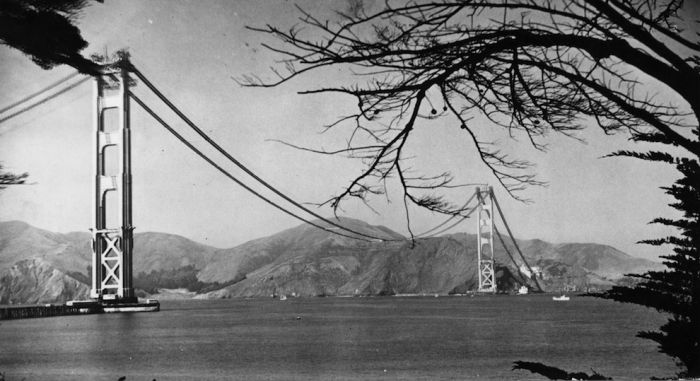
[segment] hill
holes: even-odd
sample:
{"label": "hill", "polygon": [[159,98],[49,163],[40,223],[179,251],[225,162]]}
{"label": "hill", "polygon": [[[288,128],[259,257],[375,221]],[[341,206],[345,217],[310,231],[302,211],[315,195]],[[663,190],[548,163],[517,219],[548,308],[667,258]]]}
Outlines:
{"label": "hill", "polygon": [[[341,218],[336,222],[366,235],[381,237],[388,241],[362,241],[336,235],[309,225],[302,225],[228,249],[218,249],[197,243],[177,235],[147,232],[135,234],[134,283],[142,295],[156,293],[164,289],[177,289],[176,293],[164,290],[162,297],[196,296],[202,298],[249,297],[279,295],[313,296],[324,295],[447,294],[474,289],[477,285],[476,236],[462,233],[417,240],[414,244],[390,229],[347,218]],[[0,305],[11,301],[21,303],[58,302],[87,296],[91,250],[89,233],[53,233],[16,221],[0,222]],[[607,245],[583,243],[552,244],[539,240],[517,241],[526,258],[539,275],[539,281],[549,292],[564,289],[598,289],[611,286],[627,272],[640,272],[662,266],[657,263],[632,257]],[[520,275],[522,261],[516,257],[517,266],[510,259],[501,245],[495,244],[499,290],[511,291],[523,283],[534,284]],[[515,252],[509,242],[509,251]]]}
{"label": "hill", "polygon": [[[409,241],[397,242],[369,243],[337,237],[327,232],[308,226],[301,226],[271,236],[255,240],[230,250],[219,252],[199,275],[202,280],[222,282],[233,281],[231,285],[201,297],[255,297],[279,294],[307,296],[322,295],[443,294],[474,290],[477,285],[476,236],[462,233],[417,240],[414,247]],[[662,267],[657,263],[632,257],[609,246],[596,244],[553,244],[538,240],[517,241],[530,265],[539,267],[539,281],[547,291],[597,289],[610,287],[627,273]],[[534,288],[534,282],[522,280],[518,268],[523,262],[517,258],[517,267],[500,244],[495,244],[495,254],[499,290],[510,291],[524,283]],[[339,222],[377,234],[379,228],[354,220],[342,218]],[[380,228],[393,239],[404,239],[400,234]],[[513,246],[508,244],[509,251],[515,253]]]}
{"label": "hill", "polygon": [[[41,303],[62,302],[72,299],[88,297],[89,292],[91,257],[91,235],[87,232],[75,232],[64,234],[50,232],[19,221],[0,222],[0,304],[8,304],[10,300],[21,303]],[[135,234],[134,253],[147,253],[147,255],[136,255],[134,259],[134,283],[137,288],[154,292],[159,287],[185,284],[198,290],[213,286],[196,280],[196,275],[218,249],[196,243],[183,237],[169,234],[144,232]],[[80,284],[72,284],[74,280]],[[47,293],[46,290],[55,290]]]}

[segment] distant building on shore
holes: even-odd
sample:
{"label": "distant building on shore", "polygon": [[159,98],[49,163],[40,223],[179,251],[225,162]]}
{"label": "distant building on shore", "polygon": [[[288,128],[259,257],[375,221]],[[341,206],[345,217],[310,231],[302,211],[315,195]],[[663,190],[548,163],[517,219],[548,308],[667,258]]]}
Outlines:
{"label": "distant building on shore", "polygon": [[528,269],[528,265],[522,264],[519,269],[521,273],[528,277],[528,278],[532,278],[534,274],[538,279],[543,279],[543,275],[542,270],[539,266],[530,266]]}

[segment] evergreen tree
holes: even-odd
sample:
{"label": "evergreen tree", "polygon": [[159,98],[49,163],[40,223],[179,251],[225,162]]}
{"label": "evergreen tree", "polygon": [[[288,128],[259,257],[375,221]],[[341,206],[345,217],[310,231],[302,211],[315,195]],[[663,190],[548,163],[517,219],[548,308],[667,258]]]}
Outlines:
{"label": "evergreen tree", "polygon": [[[644,244],[673,246],[673,253],[662,257],[667,268],[662,271],[650,271],[640,275],[630,274],[639,281],[635,286],[618,286],[598,296],[620,302],[643,305],[671,315],[666,323],[660,327],[658,331],[643,331],[638,333],[638,337],[653,340],[659,344],[659,351],[672,357],[683,370],[678,376],[683,377],[700,377],[700,166],[697,160],[681,157],[675,157],[668,153],[654,151],[645,153],[618,151],[613,156],[628,156],[646,160],[664,162],[673,165],[683,175],[672,186],[662,188],[676,200],[670,206],[682,212],[682,217],[677,219],[657,218],[651,222],[678,228],[680,235],[641,241]],[[638,140],[654,142],[664,142],[659,135],[651,134],[638,135]]]}

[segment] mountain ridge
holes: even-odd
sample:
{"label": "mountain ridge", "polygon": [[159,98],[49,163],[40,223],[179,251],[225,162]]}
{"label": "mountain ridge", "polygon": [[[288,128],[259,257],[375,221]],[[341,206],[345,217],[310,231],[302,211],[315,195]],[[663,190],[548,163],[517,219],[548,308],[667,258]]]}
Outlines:
{"label": "mountain ridge", "polygon": [[[380,295],[400,293],[452,293],[475,289],[477,281],[476,254],[476,236],[464,232],[416,240],[414,245],[402,235],[382,226],[374,226],[357,219],[339,218],[336,223],[367,235],[381,237],[392,241],[368,242],[339,236],[309,225],[299,225],[272,235],[251,240],[232,248],[220,248],[204,245],[175,234],[148,232],[135,234],[134,284],[143,294],[156,292],[160,289],[186,289],[200,298],[253,297],[285,294],[301,296],[332,295]],[[57,302],[86,293],[80,285],[88,282],[91,251],[89,232],[53,233],[19,221],[0,222],[0,275],[15,288],[0,288],[0,304],[4,300]],[[629,255],[610,246],[600,244],[570,243],[555,244],[534,239],[517,241],[530,265],[539,267],[542,275],[541,283],[550,291],[567,288],[585,289],[609,287],[625,273],[660,268],[659,264]],[[501,246],[496,243],[495,252],[500,289],[511,290],[524,282],[534,286],[529,279],[523,280]],[[30,269],[41,276],[34,290],[29,290],[24,278],[31,278],[30,271],[10,271],[13,267]],[[315,221],[325,227],[334,228],[325,222]],[[29,295],[43,295],[37,299]]]}

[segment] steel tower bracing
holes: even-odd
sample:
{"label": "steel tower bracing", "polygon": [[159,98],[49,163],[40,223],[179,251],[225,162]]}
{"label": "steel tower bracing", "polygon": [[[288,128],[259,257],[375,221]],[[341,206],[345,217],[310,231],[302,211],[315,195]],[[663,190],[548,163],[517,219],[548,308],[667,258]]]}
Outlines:
{"label": "steel tower bracing", "polygon": [[[132,258],[133,244],[131,170],[131,139],[128,90],[129,78],[125,60],[112,65],[105,65],[103,74],[94,78],[94,126],[93,130],[94,168],[94,224],[91,229],[93,250],[92,263],[92,278],[91,297],[99,299],[117,299],[126,302],[136,301],[132,281]],[[107,195],[111,192],[115,193],[117,201],[116,208],[108,208]],[[116,155],[107,156],[107,147],[116,147]],[[107,117],[107,110],[115,110],[119,118]],[[116,163],[117,173],[107,173],[107,169],[114,168]],[[115,157],[117,162],[108,162]],[[108,226],[108,221],[117,226]]]}
{"label": "steel tower bracing", "polygon": [[491,186],[485,190],[480,190],[480,188],[476,188],[476,192],[478,205],[477,234],[477,239],[478,249],[477,253],[478,267],[478,291],[496,293],[496,286],[494,266],[494,256],[493,235],[494,231],[493,222],[493,201],[491,195]]}

